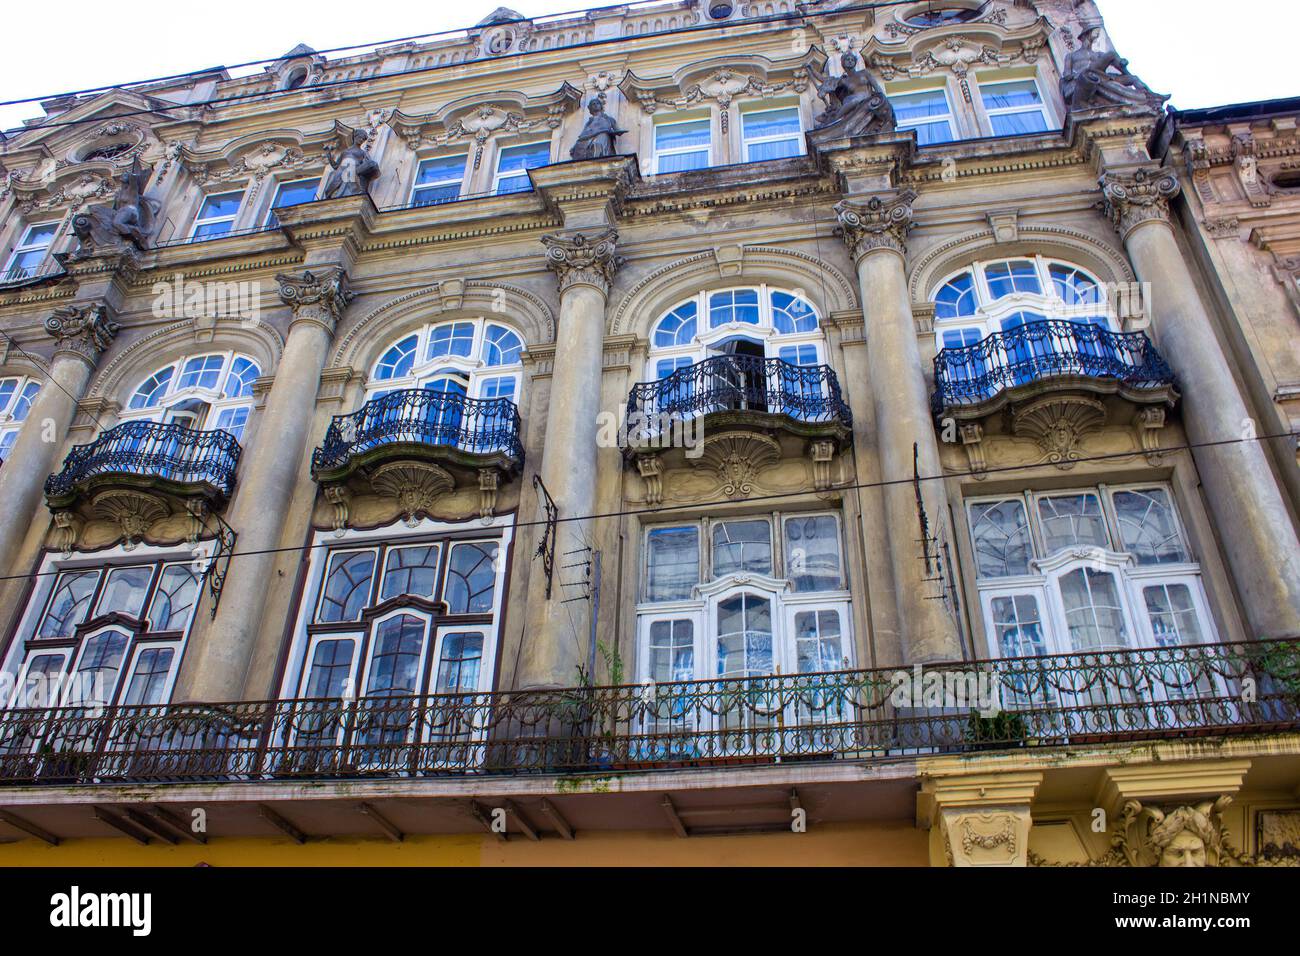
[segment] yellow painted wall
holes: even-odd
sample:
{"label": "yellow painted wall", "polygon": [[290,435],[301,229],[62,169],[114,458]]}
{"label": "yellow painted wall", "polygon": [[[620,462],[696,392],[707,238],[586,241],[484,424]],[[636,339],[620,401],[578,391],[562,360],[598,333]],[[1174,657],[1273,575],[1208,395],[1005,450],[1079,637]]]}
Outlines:
{"label": "yellow painted wall", "polygon": [[668,866],[927,865],[926,834],[906,822],[893,825],[831,825],[813,828],[805,834],[781,833],[680,838],[670,833],[581,831],[573,842],[548,836],[536,843],[514,834],[506,844],[489,835],[408,836],[402,844],[372,838],[330,837],[298,845],[284,838],[214,838],[206,845],[169,845],[153,842],[146,847],[125,839],[70,839],[54,848],[33,839],[0,845],[0,866],[192,866],[202,862],[215,866],[366,866]]}

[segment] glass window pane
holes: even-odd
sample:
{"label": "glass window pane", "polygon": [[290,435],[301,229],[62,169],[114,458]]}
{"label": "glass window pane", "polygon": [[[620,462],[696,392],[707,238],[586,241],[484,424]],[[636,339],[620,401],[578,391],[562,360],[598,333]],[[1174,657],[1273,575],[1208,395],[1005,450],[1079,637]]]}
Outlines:
{"label": "glass window pane", "polygon": [[494,603],[496,578],[496,562],[499,546],[497,542],[477,542],[473,543],[457,543],[452,547],[447,582],[443,594],[450,613],[487,613],[492,611]]}
{"label": "glass window pane", "polygon": [[1019,594],[995,597],[990,601],[994,626],[994,636],[1000,656],[1009,658],[1046,655],[1047,651],[1038,599],[1033,594]]}
{"label": "glass window pane", "polygon": [[13,703],[16,708],[55,706],[60,701],[62,686],[62,677],[67,655],[63,652],[55,653],[37,653],[30,658],[18,694]]}
{"label": "glass window pane", "polygon": [[748,139],[759,137],[786,136],[796,135],[801,132],[798,111],[795,106],[781,109],[747,112],[743,114],[744,136]]}
{"label": "glass window pane", "polygon": [[709,164],[709,155],[707,150],[692,151],[657,155],[656,163],[656,173],[670,173],[707,168]]}
{"label": "glass window pane", "polygon": [[206,197],[203,202],[197,219],[203,220],[221,217],[232,217],[236,215],[242,198],[242,194],[237,192]]}
{"label": "glass window pane", "polygon": [[772,573],[771,527],[767,520],[723,521],[714,525],[712,535],[713,574],[715,578],[738,572],[749,572],[767,575]]}
{"label": "glass window pane", "polygon": [[478,632],[454,632],[444,635],[439,661],[434,692],[440,694],[478,691],[484,644],[484,636]]}
{"label": "glass window pane", "polygon": [[970,316],[976,313],[976,303],[973,276],[969,273],[963,273],[948,282],[936,296],[936,318],[943,319]]}
{"label": "glass window pane", "polygon": [[110,570],[96,610],[97,615],[115,612],[124,614],[134,618],[140,618],[149,584],[152,578],[153,566],[144,567],[116,568]]}
{"label": "glass window pane", "polygon": [[167,683],[175,653],[175,648],[167,647],[147,647],[139,653],[122,702],[127,705],[149,706],[163,703]]}
{"label": "glass window pane", "polygon": [[680,620],[661,620],[652,622],[649,631],[649,677],[657,683],[693,680],[695,676],[694,665],[694,633],[693,620],[684,619]]}
{"label": "glass window pane", "polygon": [[801,155],[800,142],[797,138],[791,138],[746,144],[746,157],[748,162],[757,162],[792,157]]}
{"label": "glass window pane", "polygon": [[401,595],[413,595],[432,599],[435,595],[440,547],[435,544],[423,546],[398,548],[391,549],[387,554],[380,601]]}
{"label": "glass window pane", "polygon": [[843,652],[839,611],[829,609],[796,612],[794,617],[797,665],[799,673],[818,673],[837,670],[847,666],[847,659]]}
{"label": "glass window pane", "polygon": [[1076,268],[1060,264],[1051,264],[1049,270],[1057,295],[1068,305],[1089,305],[1098,304],[1102,299],[1099,285],[1091,276]]}
{"label": "glass window pane", "polygon": [[164,568],[156,591],[152,600],[149,615],[149,624],[152,631],[182,630],[186,625],[191,611],[198,598],[200,579],[189,564],[172,564]]}
{"label": "glass window pane", "polygon": [[784,527],[786,576],[796,592],[836,590],[844,587],[837,519],[830,515],[785,518]]}
{"label": "glass window pane", "polygon": [[1108,536],[1098,495],[1090,493],[1039,498],[1038,504],[1039,515],[1046,552],[1050,555],[1062,549],[1080,546],[1109,547]]}
{"label": "glass window pane", "polygon": [[33,225],[29,227],[20,243],[21,247],[45,247],[51,243],[58,229],[59,222],[53,222]]}
{"label": "glass window pane", "polygon": [[38,632],[38,637],[72,637],[75,626],[83,621],[89,602],[100,572],[92,570],[62,573],[57,580],[52,598]]}
{"label": "glass window pane", "polygon": [[550,149],[549,143],[537,143],[525,145],[508,147],[501,151],[498,164],[498,173],[519,172],[529,169],[547,165],[549,161]]}
{"label": "glass window pane", "polygon": [[690,599],[693,587],[700,582],[699,530],[693,526],[651,529],[647,536],[647,573],[646,600],[651,601]]}
{"label": "glass window pane", "polygon": [[512,365],[520,363],[523,346],[522,340],[516,333],[502,326],[490,325],[485,329],[484,360],[488,366]]}
{"label": "glass window pane", "polygon": [[185,363],[177,387],[179,389],[195,387],[215,389],[220,378],[220,374],[224,364],[224,357],[217,355],[210,355],[188,359]]}
{"label": "glass window pane", "polygon": [[355,640],[351,638],[321,640],[317,643],[312,658],[304,694],[308,698],[338,698],[344,696],[349,687],[353,654],[355,649]]}
{"label": "glass window pane", "polygon": [[425,632],[425,621],[407,614],[389,619],[380,624],[376,631],[366,686],[366,696],[392,696],[416,693],[420,681],[419,666],[423,651]]}
{"label": "glass window pane", "polygon": [[375,562],[374,552],[339,553],[331,556],[317,620],[323,622],[357,621],[368,601]]}
{"label": "glass window pane", "polygon": [[668,347],[690,344],[697,332],[697,320],[698,306],[694,300],[676,308],[661,319],[654,334],[654,346],[659,347]]}
{"label": "glass window pane", "polygon": [[1036,84],[1032,79],[1002,83],[981,85],[981,89],[984,106],[989,110],[1041,105],[1042,101]]}
{"label": "glass window pane", "polygon": [[1021,113],[995,114],[990,119],[994,135],[999,136],[1022,135],[1047,131],[1049,127],[1045,118],[1041,112],[1036,110]]}
{"label": "glass window pane", "polygon": [[166,392],[174,371],[174,366],[170,366],[157,372],[138,387],[129,403],[129,408],[134,409],[152,407],[158,403]]}
{"label": "glass window pane", "polygon": [[259,366],[247,358],[236,356],[232,362],[230,371],[227,376],[223,392],[224,398],[252,397],[253,392],[253,383],[261,374]]}
{"label": "glass window pane", "polygon": [[238,441],[242,440],[243,435],[250,411],[248,407],[239,407],[220,410],[215,423],[216,428],[227,432]]}
{"label": "glass window pane", "polygon": [[772,612],[770,600],[754,594],[746,593],[719,602],[717,614],[717,644],[718,676],[724,678],[768,675],[773,673]]}
{"label": "glass window pane", "polygon": [[710,119],[702,119],[687,122],[655,124],[655,147],[657,151],[695,147],[707,147],[710,143]]}
{"label": "glass window pane", "polygon": [[1206,643],[1193,600],[1190,588],[1184,584],[1160,584],[1144,588],[1143,596],[1156,644],[1162,646],[1196,645]]}
{"label": "glass window pane", "polygon": [[458,155],[425,160],[421,162],[417,174],[413,199],[414,205],[426,205],[459,199],[466,162],[466,156]]}
{"label": "glass window pane", "polygon": [[117,631],[106,631],[89,638],[85,645],[73,679],[68,700],[68,705],[104,706],[112,699],[128,641],[127,635]]}
{"label": "glass window pane", "polygon": [[1084,652],[1127,647],[1129,643],[1116,578],[1112,573],[1085,568],[1080,568],[1061,576],[1059,585],[1064,607],[1067,627],[1073,649],[1077,652]]}
{"label": "glass window pane", "polygon": [[709,296],[709,326],[714,328],[731,323],[758,324],[760,319],[758,289],[737,289],[714,293]]}
{"label": "glass window pane", "polygon": [[996,263],[987,266],[985,272],[992,298],[997,299],[1017,293],[1041,294],[1041,288],[1035,264],[1027,260]]}
{"label": "glass window pane", "polygon": [[1119,531],[1125,549],[1133,554],[1137,563],[1142,565],[1188,562],[1190,558],[1179,533],[1173,506],[1166,491],[1158,488],[1116,492],[1113,496]]}
{"label": "glass window pane", "polygon": [[811,305],[804,300],[783,292],[772,292],[771,297],[774,328],[778,334],[791,334],[813,332],[818,328],[817,314]]}
{"label": "glass window pane", "polygon": [[470,322],[460,322],[441,325],[431,329],[425,360],[449,356],[471,357],[473,350],[474,324]]}
{"label": "glass window pane", "polygon": [[1033,555],[1030,530],[1023,500],[1010,499],[1002,502],[978,503],[970,505],[971,529],[979,577],[999,577],[1029,573]]}

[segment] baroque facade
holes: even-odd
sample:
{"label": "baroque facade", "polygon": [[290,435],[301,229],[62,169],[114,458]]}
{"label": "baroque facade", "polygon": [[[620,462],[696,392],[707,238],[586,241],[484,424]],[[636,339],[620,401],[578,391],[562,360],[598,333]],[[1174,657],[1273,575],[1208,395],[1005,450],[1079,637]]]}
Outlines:
{"label": "baroque facade", "polygon": [[1300,413],[1300,101],[1171,112],[1114,51],[1092,0],[728,4],[665,0],[534,22],[502,9],[468,30],[330,59],[302,45],[250,77],[214,71],[43,102],[46,115],[0,140],[0,675],[0,862],[816,863],[987,866],[1295,865],[1300,844],[1300,480],[1295,433]]}

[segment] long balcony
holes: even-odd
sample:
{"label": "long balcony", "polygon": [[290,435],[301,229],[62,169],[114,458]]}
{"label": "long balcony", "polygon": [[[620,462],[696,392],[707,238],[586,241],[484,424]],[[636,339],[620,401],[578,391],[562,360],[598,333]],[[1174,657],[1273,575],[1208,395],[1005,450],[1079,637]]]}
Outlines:
{"label": "long balcony", "polygon": [[83,500],[93,500],[101,491],[124,488],[165,499],[200,499],[213,508],[225,503],[233,489],[241,449],[237,440],[225,430],[194,430],[178,424],[147,421],[128,421],[107,430],[90,443],[75,446],[65,458],[62,470],[46,479],[45,493],[50,509],[55,511],[70,510]]}
{"label": "long balcony", "polygon": [[1142,649],[937,665],[926,669],[943,678],[945,705],[901,706],[899,674],[910,687],[913,672],[884,669],[669,683],[518,692],[121,707],[103,709],[34,707],[0,713],[0,783],[23,785],[237,781],[590,773],[783,764],[830,760],[882,762],[905,757],[1300,731],[1300,644],[1294,640]]}
{"label": "long balcony", "polygon": [[484,499],[485,518],[493,509],[498,478],[516,473],[522,466],[521,419],[516,405],[508,399],[472,399],[458,394],[406,388],[371,400],[355,412],[334,417],[320,446],[313,452],[312,473],[317,482],[328,488],[349,486],[362,493],[391,487],[393,469],[427,468],[427,488],[448,490],[468,479],[492,499]]}
{"label": "long balcony", "polygon": [[842,445],[852,433],[852,416],[834,371],[828,365],[800,366],[778,359],[741,355],[716,356],[678,370],[658,381],[635,384],[627,401],[628,440],[625,449],[630,453],[647,444],[653,445],[661,433],[676,424],[703,418],[702,425],[712,432],[729,428],[778,430],[810,439],[831,439]]}

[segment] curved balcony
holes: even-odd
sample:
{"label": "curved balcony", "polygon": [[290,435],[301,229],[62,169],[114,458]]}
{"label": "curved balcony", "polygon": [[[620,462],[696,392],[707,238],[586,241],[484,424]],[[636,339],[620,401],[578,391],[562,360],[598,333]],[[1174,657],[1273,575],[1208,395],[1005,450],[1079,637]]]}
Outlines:
{"label": "curved balcony", "polygon": [[634,451],[639,444],[651,444],[670,423],[705,418],[708,430],[736,426],[746,428],[774,428],[807,438],[833,439],[840,445],[851,435],[852,418],[834,371],[828,365],[800,366],[778,359],[739,355],[715,356],[677,371],[659,381],[639,383],[630,392],[627,405],[628,451]]}
{"label": "curved balcony", "polygon": [[232,492],[241,451],[238,441],[226,430],[194,430],[179,424],[148,421],[127,421],[107,430],[90,443],[75,446],[65,459],[62,470],[46,479],[45,494],[51,511],[71,510],[82,497],[91,498],[108,488],[125,488],[184,500],[201,499],[211,506],[222,505]]}
{"label": "curved balcony", "polygon": [[[408,500],[404,510],[413,514],[412,481],[423,487],[422,500],[455,487],[457,475],[477,476],[477,486],[485,495],[481,510],[488,517],[494,508],[498,475],[511,475],[522,467],[521,421],[516,405],[508,399],[472,399],[461,395],[421,389],[404,389],[373,399],[354,412],[334,417],[321,444],[312,454],[313,479],[329,489],[352,484],[364,491],[377,491]],[[393,481],[394,469],[402,472],[400,487]],[[423,469],[423,477],[416,479],[411,469]],[[340,494],[330,499],[342,507]]]}
{"label": "curved balcony", "polygon": [[931,399],[934,417],[972,418],[984,415],[1018,399],[1060,388],[1079,388],[1099,394],[1118,394],[1137,404],[1170,402],[1175,397],[1173,373],[1143,332],[1116,333],[1096,325],[1063,321],[1031,322],[990,336],[975,345],[942,350],[934,361],[936,389]]}

